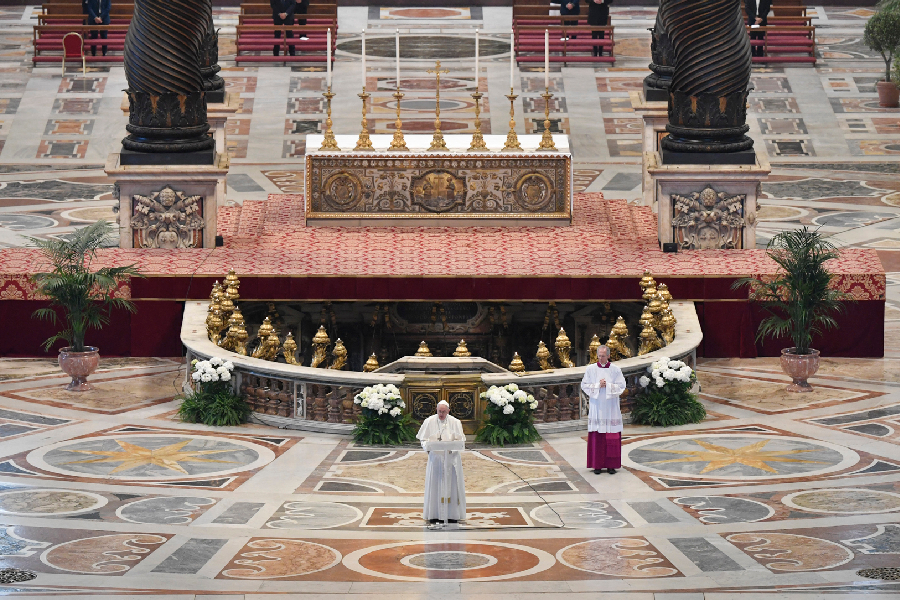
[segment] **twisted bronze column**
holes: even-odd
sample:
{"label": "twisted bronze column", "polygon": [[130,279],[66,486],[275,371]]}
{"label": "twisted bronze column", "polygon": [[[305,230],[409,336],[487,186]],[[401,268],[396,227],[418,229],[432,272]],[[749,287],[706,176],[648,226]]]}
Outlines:
{"label": "twisted bronze column", "polygon": [[203,87],[206,97],[207,103],[223,103],[225,99],[225,82],[217,73],[222,69],[218,64],[218,32],[215,28],[212,17],[212,10],[210,12],[204,35],[200,54],[201,72],[203,79]]}
{"label": "twisted bronze column", "polygon": [[654,27],[650,29],[651,33],[651,62],[648,68],[653,72],[643,80],[644,97],[646,101],[667,101],[669,96],[669,89],[671,84],[675,61],[674,52],[669,36],[665,29],[663,15],[669,0],[660,0],[659,6]]}
{"label": "twisted bronze column", "polygon": [[[668,34],[674,48],[675,62],[669,97],[667,135],[661,142],[664,162],[693,163],[754,163],[756,157],[752,152],[753,140],[744,134],[750,129],[746,122],[746,106],[751,70],[751,56],[749,40],[741,13],[740,0],[666,0],[662,16],[664,29]],[[722,156],[743,152],[742,156]]]}
{"label": "twisted bronze column", "polygon": [[[169,154],[195,153],[214,149],[215,141],[208,133],[209,128],[200,54],[204,34],[207,30],[212,8],[211,0],[136,0],[133,17],[126,37],[124,62],[130,108],[129,123],[126,127],[130,135],[123,139],[124,150],[138,153]],[[127,164],[125,152],[122,156],[122,164]],[[147,161],[131,156],[128,160]],[[185,164],[186,157],[177,162]]]}

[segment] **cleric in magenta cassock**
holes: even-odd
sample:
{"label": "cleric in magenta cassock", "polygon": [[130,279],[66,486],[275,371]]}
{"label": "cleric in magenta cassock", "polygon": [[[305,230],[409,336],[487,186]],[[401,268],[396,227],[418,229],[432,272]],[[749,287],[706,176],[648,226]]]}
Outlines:
{"label": "cleric in magenta cassock", "polygon": [[[449,404],[445,401],[440,401],[437,407],[437,414],[428,417],[422,424],[416,437],[423,442],[434,440],[449,441],[466,440],[460,421],[449,414]],[[444,462],[443,452],[429,452],[426,473],[423,517],[426,521],[434,523],[441,519],[440,509],[441,505]],[[451,463],[450,488],[444,497],[446,503],[449,499],[447,519],[451,522],[457,522],[465,518],[466,506],[461,454],[453,451],[448,457]]]}
{"label": "cleric in magenta cassock", "polygon": [[589,412],[587,458],[587,467],[593,469],[595,474],[606,468],[609,474],[615,473],[615,469],[621,468],[621,434],[623,427],[619,396],[627,387],[621,369],[609,361],[609,349],[602,345],[598,350],[598,362],[588,366],[580,387],[589,396]]}

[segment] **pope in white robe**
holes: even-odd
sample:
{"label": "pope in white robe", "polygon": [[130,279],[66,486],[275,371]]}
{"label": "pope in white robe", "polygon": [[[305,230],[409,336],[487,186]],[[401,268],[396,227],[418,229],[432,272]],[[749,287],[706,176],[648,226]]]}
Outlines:
{"label": "pope in white robe", "polygon": [[614,474],[616,469],[621,468],[621,436],[623,425],[620,407],[620,395],[626,388],[626,382],[620,368],[609,361],[609,349],[602,345],[598,350],[598,362],[588,366],[581,384],[581,388],[589,398],[587,467],[592,469],[598,475],[604,467],[609,474]]}
{"label": "pope in white robe", "polygon": [[[466,505],[461,453],[457,451],[429,451],[425,479],[424,505],[423,516],[427,522],[434,523],[446,519],[450,522],[458,522],[465,519]],[[445,401],[440,401],[437,407],[437,414],[428,417],[422,424],[416,436],[422,443],[424,449],[426,441],[447,441],[466,440],[460,421],[449,414],[449,404]],[[445,479],[444,461],[448,461],[449,472],[449,486]],[[447,508],[446,514],[442,513],[442,505]]]}

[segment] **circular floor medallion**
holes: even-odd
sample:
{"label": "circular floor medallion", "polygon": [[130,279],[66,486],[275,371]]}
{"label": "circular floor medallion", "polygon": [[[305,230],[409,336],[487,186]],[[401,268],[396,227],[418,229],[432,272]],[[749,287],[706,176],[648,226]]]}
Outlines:
{"label": "circular floor medallion", "polygon": [[174,480],[195,477],[214,477],[256,469],[269,463],[276,457],[270,449],[247,441],[222,437],[169,434],[141,434],[136,435],[108,436],[70,440],[43,447],[31,452],[27,458],[28,462],[41,469],[62,475],[103,479],[152,480]]}
{"label": "circular floor medallion", "polygon": [[344,558],[343,564],[350,570],[370,576],[399,581],[496,581],[529,576],[549,569],[556,561],[552,555],[542,550],[526,546],[498,542],[476,541],[444,541],[440,542],[396,542],[361,549],[348,554]]}
{"label": "circular floor medallion", "polygon": [[792,493],[782,498],[782,502],[787,506],[809,512],[836,514],[871,514],[892,512],[900,510],[900,494],[875,490],[851,488],[840,488],[838,489],[829,489],[811,490]]}
{"label": "circular floor medallion", "polygon": [[670,436],[636,441],[623,447],[623,467],[669,476],[750,481],[768,479],[781,479],[819,475],[845,469],[859,462],[859,456],[850,449],[823,441],[785,436],[763,435],[701,434],[695,435]]}
{"label": "circular floor medallion", "polygon": [[557,554],[557,558],[562,564],[577,570],[616,577],[639,578],[652,578],[672,576],[678,574],[677,569],[666,564],[665,558],[646,540],[639,538],[603,538],[576,543],[563,548]]}
{"label": "circular floor medallion", "polygon": [[0,513],[4,514],[22,516],[61,516],[78,514],[95,510],[107,504],[108,500],[104,497],[94,493],[70,490],[50,489],[27,489],[9,491],[0,493]]}

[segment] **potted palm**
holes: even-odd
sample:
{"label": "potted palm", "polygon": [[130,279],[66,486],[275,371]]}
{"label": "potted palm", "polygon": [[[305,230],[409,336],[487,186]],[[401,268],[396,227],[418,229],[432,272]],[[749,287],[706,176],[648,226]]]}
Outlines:
{"label": "potted palm", "polygon": [[781,350],[781,367],[793,381],[786,389],[793,392],[810,392],[812,388],[807,381],[818,369],[820,352],[811,347],[812,339],[826,330],[838,326],[832,313],[845,311],[843,302],[851,299],[849,295],[829,287],[832,276],[824,263],[839,257],[839,252],[831,243],[823,239],[818,230],[811,230],[805,226],[800,230],[780,232],[772,238],[767,246],[767,255],[781,267],[773,281],[763,281],[750,277],[737,281],[733,287],[749,286],[751,298],[759,302],[771,315],[760,323],[757,335],[758,341],[768,336],[774,338],[789,336],[795,346]]}
{"label": "potted palm", "polygon": [[[141,276],[134,266],[108,267],[92,270],[91,265],[98,249],[106,245],[113,231],[113,226],[102,220],[57,239],[32,239],[52,266],[52,271],[36,273],[32,277],[39,294],[49,299],[50,306],[36,310],[32,316],[39,319],[51,321],[56,326],[61,320],[65,328],[42,343],[47,352],[60,340],[68,344],[59,351],[59,364],[63,371],[72,378],[66,389],[72,391],[85,391],[93,388],[85,379],[99,366],[99,348],[85,345],[85,334],[89,328],[100,329],[109,322],[109,315],[112,309],[124,309],[135,313],[135,305],[127,299],[114,297],[113,293],[120,282],[131,276]],[[57,310],[62,313],[61,319]]]}
{"label": "potted palm", "polygon": [[900,46],[900,7],[892,5],[883,7],[874,14],[868,21],[865,27],[863,41],[873,50],[879,53],[885,62],[886,70],[885,80],[877,82],[876,87],[878,92],[880,107],[897,107],[900,102],[900,90],[891,78],[891,63]]}

